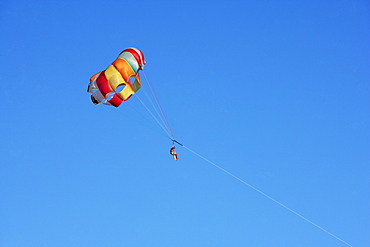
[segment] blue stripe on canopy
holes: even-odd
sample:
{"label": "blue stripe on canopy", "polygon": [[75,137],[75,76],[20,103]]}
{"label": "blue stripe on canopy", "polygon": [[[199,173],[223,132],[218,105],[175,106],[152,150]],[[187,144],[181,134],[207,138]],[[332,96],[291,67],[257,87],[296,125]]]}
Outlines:
{"label": "blue stripe on canopy", "polygon": [[119,58],[121,58],[127,61],[135,73],[136,74],[139,68],[139,65],[135,58],[131,53],[127,52],[122,52],[119,56]]}

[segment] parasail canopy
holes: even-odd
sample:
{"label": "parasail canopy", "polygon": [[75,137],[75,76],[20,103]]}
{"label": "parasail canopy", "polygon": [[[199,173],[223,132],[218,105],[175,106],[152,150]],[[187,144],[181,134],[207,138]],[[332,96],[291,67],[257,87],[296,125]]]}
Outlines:
{"label": "parasail canopy", "polygon": [[120,53],[118,57],[107,69],[92,76],[87,90],[90,95],[91,93],[91,101],[95,104],[99,104],[101,103],[118,107],[122,102],[127,100],[141,88],[141,85],[139,71],[142,70],[145,64],[144,54],[138,49],[134,48],[127,48]]}

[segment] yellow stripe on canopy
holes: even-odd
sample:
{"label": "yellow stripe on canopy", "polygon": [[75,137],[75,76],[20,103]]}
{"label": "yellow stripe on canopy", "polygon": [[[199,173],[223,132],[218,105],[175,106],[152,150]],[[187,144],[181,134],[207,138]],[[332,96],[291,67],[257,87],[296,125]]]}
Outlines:
{"label": "yellow stripe on canopy", "polygon": [[126,100],[130,98],[131,95],[135,93],[133,90],[131,85],[129,84],[131,83],[126,83],[122,77],[121,73],[112,65],[110,65],[105,71],[105,75],[110,84],[112,88],[112,89],[116,91],[118,86],[125,85],[121,92],[116,92],[118,95],[122,100]]}
{"label": "yellow stripe on canopy", "polygon": [[104,71],[105,75],[111,86],[113,90],[116,90],[117,87],[123,84],[127,84],[126,83],[117,69],[112,65],[111,65]]}

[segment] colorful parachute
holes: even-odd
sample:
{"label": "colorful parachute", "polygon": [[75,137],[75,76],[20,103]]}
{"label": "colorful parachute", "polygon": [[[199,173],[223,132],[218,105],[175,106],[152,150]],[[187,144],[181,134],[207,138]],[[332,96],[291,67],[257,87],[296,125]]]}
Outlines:
{"label": "colorful parachute", "polygon": [[99,104],[101,103],[118,107],[122,102],[127,100],[141,88],[140,77],[138,73],[143,68],[146,63],[144,59],[144,54],[139,50],[135,48],[127,48],[119,54],[118,58],[105,70],[94,75],[90,78],[90,82],[87,90],[91,95],[91,99],[94,104]]}

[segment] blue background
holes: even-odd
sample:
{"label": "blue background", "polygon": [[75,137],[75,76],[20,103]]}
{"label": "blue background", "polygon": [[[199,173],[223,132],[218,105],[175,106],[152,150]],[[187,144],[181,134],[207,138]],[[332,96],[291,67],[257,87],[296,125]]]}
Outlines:
{"label": "blue background", "polygon": [[[1,87],[0,124],[0,247],[81,246],[292,246],[370,246],[370,168],[370,111],[369,107],[370,55],[370,5],[368,1],[148,1],[15,1],[0,1],[0,83]],[[144,52],[147,63],[145,73],[153,85],[176,138],[192,150],[295,211],[344,241],[338,239],[306,221],[184,148],[176,147],[181,160],[174,162],[168,152],[172,143],[157,127],[147,123],[151,117],[134,97],[117,108],[92,104],[86,91],[90,76],[106,68],[124,48],[135,46]]]}

